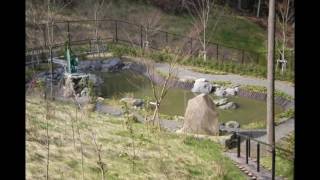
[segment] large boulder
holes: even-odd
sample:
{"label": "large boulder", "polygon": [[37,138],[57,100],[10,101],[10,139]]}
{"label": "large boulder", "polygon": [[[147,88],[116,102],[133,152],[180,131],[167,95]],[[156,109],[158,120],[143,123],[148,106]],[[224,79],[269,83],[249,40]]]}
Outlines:
{"label": "large boulder", "polygon": [[221,88],[217,88],[214,93],[215,96],[222,97],[226,96],[226,92],[225,89]]}
{"label": "large boulder", "polygon": [[80,95],[81,93],[81,97],[85,96],[89,96],[89,90],[86,86],[81,92]]}
{"label": "large boulder", "polygon": [[207,94],[203,93],[189,100],[188,103],[185,114],[184,118],[184,122],[183,127],[177,132],[182,132],[199,134],[212,135],[218,135],[219,133],[218,113],[217,113],[215,105],[211,99]]}
{"label": "large boulder", "polygon": [[228,88],[224,91],[226,92],[226,96],[235,96],[237,93],[237,89],[235,88]]}
{"label": "large boulder", "polygon": [[114,58],[115,59],[107,60],[102,61],[102,70],[103,72],[107,72],[111,71],[109,72],[117,71],[121,70],[125,65],[120,59]]}
{"label": "large boulder", "polygon": [[227,98],[223,98],[221,99],[213,100],[213,102],[214,102],[216,106],[220,106],[225,104],[228,103],[228,99]]}
{"label": "large boulder", "polygon": [[236,103],[232,102],[228,102],[227,104],[217,107],[220,109],[228,110],[229,109],[234,109],[238,108],[238,105]]}
{"label": "large boulder", "polygon": [[240,128],[240,124],[238,122],[234,121],[229,121],[225,123],[225,127],[230,128]]}
{"label": "large boulder", "polygon": [[89,61],[80,61],[79,65],[78,66],[79,71],[81,72],[94,71],[101,70],[102,66],[101,62],[98,60],[91,60],[93,61],[89,60],[91,61],[87,60]]}
{"label": "large boulder", "polygon": [[192,90],[191,90],[192,92],[201,93],[209,94],[209,93],[213,92],[214,88],[213,88],[212,84],[208,83],[210,82],[204,78],[199,78],[201,79],[196,79],[193,86]]}
{"label": "large boulder", "polygon": [[142,64],[131,62],[126,62],[123,64],[125,64],[122,68],[122,70],[132,70],[139,73],[144,73],[146,71],[146,67]]}
{"label": "large boulder", "polygon": [[63,96],[68,98],[71,97],[77,96],[79,97],[88,96],[88,86],[89,76],[86,74],[75,74],[69,75],[71,74],[66,74],[64,75],[63,92]]}
{"label": "large boulder", "polygon": [[145,102],[141,99],[131,98],[123,98],[119,101],[122,102],[124,102],[128,104],[129,105],[137,107],[141,107],[144,103]]}
{"label": "large boulder", "polygon": [[221,136],[220,140],[219,138],[221,145],[223,145],[225,148],[230,149],[235,148],[237,144],[237,137],[233,132],[232,134],[228,134],[228,135]]}

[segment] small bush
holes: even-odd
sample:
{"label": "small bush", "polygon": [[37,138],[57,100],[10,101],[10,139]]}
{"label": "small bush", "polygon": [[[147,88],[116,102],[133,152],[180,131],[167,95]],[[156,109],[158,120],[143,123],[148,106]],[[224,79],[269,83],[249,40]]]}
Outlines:
{"label": "small bush", "polygon": [[[266,78],[267,75],[266,60],[262,58],[259,58],[259,62],[257,63],[242,64],[238,63],[232,63],[224,61],[225,62],[218,61],[212,58],[208,58],[205,62],[202,57],[191,57],[186,59],[181,58],[178,62],[181,64],[186,65],[197,66],[195,67],[205,68],[204,72],[210,73],[216,70],[244,75],[248,75],[258,77]],[[113,44],[109,44],[109,49],[113,54],[115,56],[120,58],[125,55],[133,56],[135,57],[141,55],[148,58],[155,60],[157,62],[169,62],[173,57],[173,53],[172,55],[166,47],[160,51],[150,51],[147,53],[141,53],[141,48],[128,46],[128,45]],[[292,69],[288,69],[282,76],[279,70],[275,71],[275,80],[291,81],[290,82],[294,81],[294,73]]]}

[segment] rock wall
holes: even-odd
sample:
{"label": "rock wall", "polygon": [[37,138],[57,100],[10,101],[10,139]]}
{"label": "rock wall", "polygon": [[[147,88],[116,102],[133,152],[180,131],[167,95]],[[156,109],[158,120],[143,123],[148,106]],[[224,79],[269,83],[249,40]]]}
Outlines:
{"label": "rock wall", "polygon": [[[239,88],[238,95],[242,97],[245,97],[257,100],[266,101],[267,97],[267,94],[263,93],[249,91],[241,88]],[[285,109],[294,108],[294,101],[286,99],[286,98],[275,96],[275,104],[279,105]]]}
{"label": "rock wall", "polygon": [[[268,95],[264,93],[254,92],[239,88],[239,90],[237,94],[239,96],[262,101],[266,101],[267,96]],[[181,88],[181,89],[190,90],[192,89],[194,83],[192,82],[186,81],[184,82],[176,79],[174,80],[173,80],[169,83],[170,87]],[[275,104],[279,105],[285,109],[294,108],[294,101],[286,99],[282,97],[277,97],[276,95],[275,100]],[[156,72],[155,74],[152,78],[153,81],[158,84],[162,84],[164,82],[164,78],[158,74]]]}

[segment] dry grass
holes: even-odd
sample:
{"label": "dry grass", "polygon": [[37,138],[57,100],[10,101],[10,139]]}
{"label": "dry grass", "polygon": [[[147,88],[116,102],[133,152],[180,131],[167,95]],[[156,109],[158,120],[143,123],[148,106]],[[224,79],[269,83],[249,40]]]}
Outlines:
{"label": "dry grass", "polygon": [[[163,132],[158,133],[149,131],[145,128],[143,124],[133,123],[133,127],[135,142],[135,171],[132,173],[132,164],[130,159],[132,154],[131,141],[131,135],[123,125],[123,118],[116,118],[92,112],[85,115],[78,112],[78,120],[75,125],[81,132],[81,138],[83,153],[84,179],[101,179],[101,174],[99,166],[97,162],[98,157],[96,152],[95,145],[92,140],[92,129],[96,134],[96,139],[98,144],[102,144],[101,161],[105,163],[107,168],[106,179],[214,179],[246,179],[244,175],[226,158],[222,154],[222,149],[219,145],[206,140],[198,140],[180,135]],[[73,104],[55,101],[51,104],[54,106],[55,112],[48,125],[50,132],[50,166],[49,171],[50,179],[81,179],[82,174],[81,165],[81,155],[80,142],[77,135],[75,139],[75,148],[73,145],[71,117],[75,117],[75,108]],[[26,175],[27,179],[45,179],[46,169],[46,130],[44,101],[39,98],[27,96],[26,101]]]}

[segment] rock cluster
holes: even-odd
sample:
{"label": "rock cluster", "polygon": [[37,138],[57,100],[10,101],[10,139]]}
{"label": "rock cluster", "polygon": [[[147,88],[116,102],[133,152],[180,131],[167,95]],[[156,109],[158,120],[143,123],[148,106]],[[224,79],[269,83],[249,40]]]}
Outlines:
{"label": "rock cluster", "polygon": [[124,102],[131,106],[138,107],[142,107],[144,103],[145,102],[141,99],[131,98],[125,97],[127,98],[123,98],[119,101],[122,102]]}
{"label": "rock cluster", "polygon": [[125,65],[121,60],[117,58],[112,58],[114,59],[100,60],[84,61],[80,61],[78,68],[80,72],[88,72],[97,71],[108,72],[112,72],[121,70],[124,66]]}
{"label": "rock cluster", "polygon": [[228,99],[227,98],[223,98],[221,99],[217,99],[213,101],[218,108],[221,109],[227,110],[228,109],[234,109],[238,108],[238,105],[236,103],[232,102],[228,102]]}
{"label": "rock cluster", "polygon": [[233,87],[235,88],[230,87],[226,88],[227,87],[217,87],[216,85],[216,89],[214,93],[215,96],[224,97],[229,96],[233,96],[237,95],[238,91],[239,91],[239,87]]}

